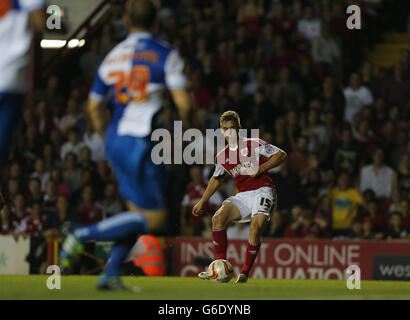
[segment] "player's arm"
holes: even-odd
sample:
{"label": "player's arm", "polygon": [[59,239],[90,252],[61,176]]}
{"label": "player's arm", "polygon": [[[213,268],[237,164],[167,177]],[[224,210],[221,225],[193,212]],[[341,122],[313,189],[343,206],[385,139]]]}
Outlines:
{"label": "player's arm", "polygon": [[39,33],[43,31],[45,27],[46,17],[45,19],[45,14],[43,9],[36,9],[38,10],[34,10],[29,13],[28,24],[31,30],[32,30],[36,33]]}
{"label": "player's arm", "polygon": [[95,131],[102,137],[104,137],[105,127],[106,127],[107,119],[105,111],[103,107],[102,101],[107,94],[109,86],[105,83],[102,76],[101,77],[100,67],[97,72],[92,88],[90,92],[89,97],[87,108],[88,113],[90,117],[91,123]]}
{"label": "player's arm", "polygon": [[187,84],[186,77],[184,73],[184,61],[176,50],[172,50],[168,55],[166,59],[165,66],[165,81],[167,86],[170,91],[173,100],[178,110],[184,125],[187,127],[191,125],[191,108],[192,104],[191,101],[191,97],[187,89]]}
{"label": "player's arm", "polygon": [[178,109],[179,113],[184,125],[187,127],[190,127],[192,123],[191,118],[191,99],[190,95],[186,89],[174,89],[176,90],[171,90],[171,95],[175,104]]}
{"label": "player's arm", "polygon": [[268,171],[273,168],[278,166],[287,159],[287,156],[286,152],[279,148],[268,144],[261,146],[261,150],[258,152],[262,155],[268,158],[269,159],[258,167],[258,171],[252,176],[256,177],[263,173]]}
{"label": "player's arm", "polygon": [[199,215],[201,212],[202,208],[216,191],[220,185],[221,184],[220,179],[222,178],[218,178],[214,176],[210,179],[210,180],[204,193],[202,196],[201,200],[194,206],[192,210],[192,214],[195,216]]}
{"label": "player's arm", "polygon": [[104,137],[104,135],[106,123],[105,119],[100,100],[92,99],[94,98],[89,98],[88,103],[88,113],[90,117],[91,123],[95,131],[102,137]]}

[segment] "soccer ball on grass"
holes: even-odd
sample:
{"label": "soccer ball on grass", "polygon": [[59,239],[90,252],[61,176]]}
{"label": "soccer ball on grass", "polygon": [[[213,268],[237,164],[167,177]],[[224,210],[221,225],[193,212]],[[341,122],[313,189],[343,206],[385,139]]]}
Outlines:
{"label": "soccer ball on grass", "polygon": [[229,261],[223,259],[219,259],[214,261],[210,264],[208,269],[209,279],[215,282],[228,282],[232,279],[233,275],[233,268]]}

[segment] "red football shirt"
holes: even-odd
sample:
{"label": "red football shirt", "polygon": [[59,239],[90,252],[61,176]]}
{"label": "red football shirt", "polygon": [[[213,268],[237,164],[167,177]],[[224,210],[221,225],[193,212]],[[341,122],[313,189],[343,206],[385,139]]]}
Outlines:
{"label": "red football shirt", "polygon": [[260,139],[244,139],[242,137],[235,149],[231,149],[228,145],[216,155],[215,163],[217,164],[213,176],[216,178],[223,176],[227,173],[234,179],[234,182],[239,192],[249,191],[258,189],[262,187],[268,187],[275,188],[272,180],[266,171],[255,178],[249,175],[251,169],[263,164],[273,155],[280,151],[278,147],[271,145]]}

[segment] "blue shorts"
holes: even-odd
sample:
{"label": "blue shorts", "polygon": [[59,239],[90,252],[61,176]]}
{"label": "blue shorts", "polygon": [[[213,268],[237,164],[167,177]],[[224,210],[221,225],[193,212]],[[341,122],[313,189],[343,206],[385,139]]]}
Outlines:
{"label": "blue shorts", "polygon": [[151,157],[152,144],[149,137],[145,138],[140,138],[128,136],[120,136],[116,134],[117,126],[111,124],[107,129],[105,139],[105,145],[106,155],[113,168],[119,187],[120,194],[127,200],[144,209],[161,209],[165,207],[166,185],[166,173],[165,168],[161,165],[156,165],[152,162]]}
{"label": "blue shorts", "polygon": [[14,134],[17,128],[19,116],[21,113],[23,101],[23,94],[1,92],[0,90],[0,164],[6,162],[8,159],[11,144],[12,144]]}

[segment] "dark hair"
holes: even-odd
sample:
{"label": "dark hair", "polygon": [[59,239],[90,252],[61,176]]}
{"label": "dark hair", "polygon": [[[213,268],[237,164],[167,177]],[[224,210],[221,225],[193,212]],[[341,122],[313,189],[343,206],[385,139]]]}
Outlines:
{"label": "dark hair", "polygon": [[128,0],[126,4],[126,11],[130,18],[132,26],[135,27],[147,29],[153,25],[156,18],[156,8],[153,3],[149,0]]}
{"label": "dark hair", "polygon": [[347,175],[350,179],[350,175],[349,171],[346,170],[346,169],[342,169],[337,172],[337,176],[338,178],[342,175]]}
{"label": "dark hair", "polygon": [[32,181],[36,181],[40,186],[41,184],[41,183],[40,179],[36,177],[33,177],[29,179],[29,183]]}

